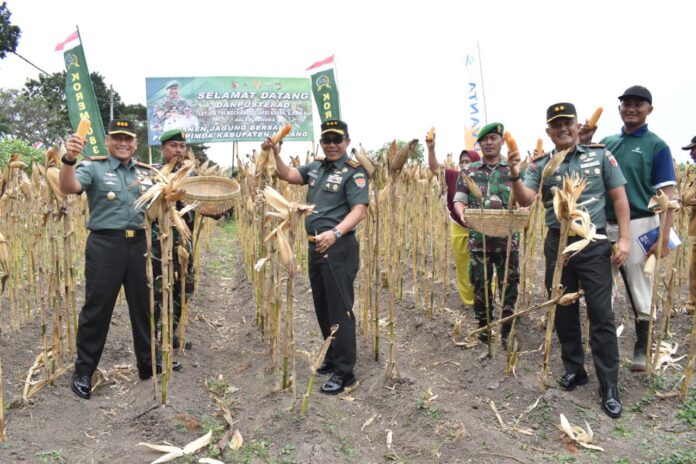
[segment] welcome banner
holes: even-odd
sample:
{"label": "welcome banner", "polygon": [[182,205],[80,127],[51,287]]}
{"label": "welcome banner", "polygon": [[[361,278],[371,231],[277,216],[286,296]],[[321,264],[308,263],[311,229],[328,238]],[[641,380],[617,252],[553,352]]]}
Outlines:
{"label": "welcome banner", "polygon": [[276,133],[280,127],[288,123],[294,128],[284,141],[313,141],[313,133],[310,82],[307,78],[248,77],[159,77],[146,79],[146,90],[148,121],[148,141],[150,145],[160,145],[159,138],[162,132],[176,128],[185,130],[188,143],[204,143],[246,141],[262,141]]}
{"label": "welcome banner", "polygon": [[88,157],[97,156],[108,156],[104,143],[104,129],[95,94],[93,89],[82,46],[80,44],[64,52],[64,58],[66,69],[66,95],[68,112],[73,131],[77,130],[80,120],[88,118],[91,122],[91,127],[88,133],[83,153]]}

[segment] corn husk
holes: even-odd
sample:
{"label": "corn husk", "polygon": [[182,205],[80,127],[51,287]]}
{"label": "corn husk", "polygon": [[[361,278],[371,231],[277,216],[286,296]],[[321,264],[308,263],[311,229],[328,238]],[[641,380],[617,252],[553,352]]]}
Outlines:
{"label": "corn husk", "polygon": [[550,160],[546,165],[542,172],[542,180],[553,174],[558,168],[561,164],[567,155],[570,149],[566,149],[553,155]]}
{"label": "corn husk", "polygon": [[365,170],[368,176],[368,178],[372,179],[375,173],[376,169],[374,163],[368,158],[367,154],[362,145],[359,145],[359,149],[356,153],[356,158],[360,163]]}
{"label": "corn husk", "polygon": [[46,179],[49,185],[51,191],[59,203],[62,203],[65,197],[60,189],[59,174],[59,169],[55,167],[50,167],[46,169]]}
{"label": "corn husk", "polygon": [[479,202],[483,203],[483,198],[482,193],[477,185],[469,175],[463,174],[462,173],[462,177],[467,186],[468,190],[477,198]]}
{"label": "corn husk", "polygon": [[604,449],[598,446],[591,444],[593,440],[594,436],[593,432],[586,420],[587,431],[581,427],[572,425],[563,414],[560,414],[560,429],[574,442],[579,445],[588,449],[599,451],[604,451]]}
{"label": "corn husk", "polygon": [[[405,163],[407,162],[410,155],[417,145],[419,140],[414,139],[409,142],[401,147],[393,158],[390,158],[390,171],[395,172],[401,170]],[[394,145],[394,142],[391,144]],[[391,153],[391,146],[390,151]]]}

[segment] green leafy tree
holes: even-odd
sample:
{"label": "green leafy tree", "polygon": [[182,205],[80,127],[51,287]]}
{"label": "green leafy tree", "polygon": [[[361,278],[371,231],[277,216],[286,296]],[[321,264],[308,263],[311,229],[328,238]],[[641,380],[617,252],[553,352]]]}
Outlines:
{"label": "green leafy tree", "polygon": [[10,21],[11,13],[7,7],[6,1],[0,5],[0,59],[4,59],[7,53],[14,53],[18,45],[21,34],[21,30],[17,25],[12,25]]}
{"label": "green leafy tree", "polygon": [[30,98],[15,89],[0,89],[0,107],[4,109],[0,114],[0,137],[19,139],[32,143],[41,142],[48,147],[56,141],[56,133],[50,129],[60,123],[57,115],[49,111],[49,105],[43,97]]}
{"label": "green leafy tree", "polygon": [[[390,146],[392,142],[386,142],[383,146],[376,150],[371,150],[367,153],[374,159],[380,160],[386,163],[387,156]],[[409,158],[409,161],[421,164],[424,159],[424,151],[423,144],[419,142],[416,147],[416,148]],[[408,141],[397,140],[397,149],[401,149],[404,145],[408,144]]]}
{"label": "green leafy tree", "polygon": [[[66,72],[62,71],[48,75],[41,75],[36,79],[29,79],[25,84],[23,95],[32,100],[44,100],[50,113],[56,116],[49,121],[47,129],[53,138],[62,137],[70,133],[72,129],[69,122],[65,90]],[[90,77],[94,89],[101,118],[106,129],[110,120],[110,98],[109,89],[101,75],[96,72],[91,72]],[[119,94],[114,91],[114,115],[119,114],[124,105]]]}
{"label": "green leafy tree", "polygon": [[45,155],[44,151],[33,148],[31,145],[24,141],[16,139],[2,139],[0,142],[0,168],[5,166],[13,154],[20,154],[20,160],[30,165],[34,161],[40,164],[44,164]]}

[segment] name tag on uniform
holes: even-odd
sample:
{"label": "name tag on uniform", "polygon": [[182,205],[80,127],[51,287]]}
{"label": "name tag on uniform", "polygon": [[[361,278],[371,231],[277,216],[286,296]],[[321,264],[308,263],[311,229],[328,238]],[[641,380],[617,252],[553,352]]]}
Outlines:
{"label": "name tag on uniform", "polygon": [[580,164],[580,168],[583,169],[600,165],[600,161],[598,160],[594,160],[589,162]]}
{"label": "name tag on uniform", "polygon": [[114,178],[118,176],[113,172],[110,172],[110,171],[104,174],[105,177],[112,177]]}
{"label": "name tag on uniform", "polygon": [[313,170],[308,172],[308,176],[315,179],[318,179],[319,176],[317,171],[315,170]]}
{"label": "name tag on uniform", "polygon": [[329,183],[339,184],[342,182],[343,178],[341,175],[336,174],[332,174],[328,176],[327,181]]}

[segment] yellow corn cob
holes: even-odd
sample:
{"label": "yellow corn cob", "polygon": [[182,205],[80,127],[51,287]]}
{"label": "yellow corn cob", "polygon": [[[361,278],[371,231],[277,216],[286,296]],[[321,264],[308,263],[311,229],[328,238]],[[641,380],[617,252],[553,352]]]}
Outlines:
{"label": "yellow corn cob", "polygon": [[536,150],[534,154],[535,157],[539,157],[542,156],[543,152],[543,141],[540,137],[537,141]]}
{"label": "yellow corn cob", "polygon": [[436,128],[432,127],[431,128],[427,135],[426,136],[426,140],[427,142],[432,141],[435,135],[435,129]]}
{"label": "yellow corn cob", "polygon": [[285,124],[271,139],[273,144],[275,144],[282,140],[282,139],[290,133],[292,129],[292,125],[290,124]]}
{"label": "yellow corn cob", "polygon": [[86,140],[87,133],[88,133],[91,127],[91,121],[87,119],[81,119],[76,131],[77,135],[84,140]]}
{"label": "yellow corn cob", "polygon": [[510,132],[504,132],[504,137],[508,150],[510,153],[514,153],[518,152],[518,147],[515,140],[514,139],[511,135]]}
{"label": "yellow corn cob", "polygon": [[590,118],[587,123],[587,127],[591,129],[595,127],[596,127],[598,121],[603,111],[603,109],[600,105],[594,112]]}

